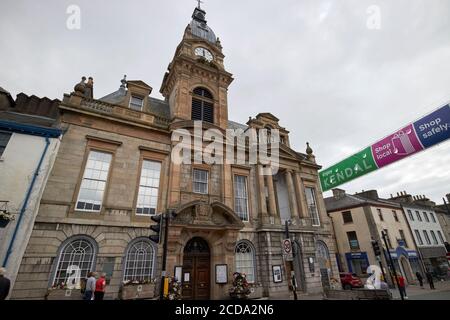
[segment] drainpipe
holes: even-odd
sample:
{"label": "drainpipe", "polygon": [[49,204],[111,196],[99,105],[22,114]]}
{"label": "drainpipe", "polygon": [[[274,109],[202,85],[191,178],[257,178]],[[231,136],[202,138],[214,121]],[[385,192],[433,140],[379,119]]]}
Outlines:
{"label": "drainpipe", "polygon": [[50,143],[49,137],[45,137],[46,144],[45,147],[33,176],[32,180],[28,188],[24,202],[20,210],[19,216],[12,238],[10,241],[7,252],[2,265],[6,267],[7,264],[14,245],[19,228],[30,198],[33,189],[44,159],[47,153]]}

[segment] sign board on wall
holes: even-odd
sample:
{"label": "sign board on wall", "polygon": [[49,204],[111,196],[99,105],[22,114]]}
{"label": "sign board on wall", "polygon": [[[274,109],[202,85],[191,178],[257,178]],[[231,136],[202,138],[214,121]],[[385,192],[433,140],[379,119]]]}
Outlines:
{"label": "sign board on wall", "polygon": [[338,186],[371,172],[403,159],[447,140],[450,138],[450,103],[391,134],[359,152],[324,170],[319,173],[322,190],[327,191]]}

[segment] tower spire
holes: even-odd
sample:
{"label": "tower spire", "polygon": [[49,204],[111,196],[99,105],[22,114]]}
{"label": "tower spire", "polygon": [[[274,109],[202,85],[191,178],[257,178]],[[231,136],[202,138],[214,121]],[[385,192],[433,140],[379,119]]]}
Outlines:
{"label": "tower spire", "polygon": [[205,2],[200,0],[194,0],[198,2],[198,4],[197,8],[200,9],[201,9],[201,4]]}

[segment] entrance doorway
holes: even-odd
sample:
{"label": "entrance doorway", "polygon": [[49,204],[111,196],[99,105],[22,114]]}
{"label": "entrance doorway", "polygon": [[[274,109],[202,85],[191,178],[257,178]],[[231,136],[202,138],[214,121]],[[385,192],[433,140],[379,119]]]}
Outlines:
{"label": "entrance doorway", "polygon": [[400,264],[401,270],[403,274],[406,279],[407,283],[411,284],[412,282],[413,284],[413,276],[407,258],[403,257],[405,256],[400,256]]}
{"label": "entrance doorway", "polygon": [[182,295],[183,299],[196,300],[210,299],[210,252],[209,247],[206,241],[199,237],[195,237],[189,240],[184,249],[183,264],[182,289]]}

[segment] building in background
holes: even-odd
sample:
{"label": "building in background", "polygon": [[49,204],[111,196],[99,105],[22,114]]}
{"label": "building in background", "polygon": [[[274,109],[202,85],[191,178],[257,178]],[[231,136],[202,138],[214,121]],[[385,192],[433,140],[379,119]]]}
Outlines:
{"label": "building in background", "polygon": [[[289,133],[271,113],[260,113],[243,125],[228,120],[228,88],[234,78],[225,68],[221,43],[207,23],[204,10],[196,8],[166,73],[160,91],[166,100],[151,98],[152,87],[140,80],[122,80],[118,90],[100,99],[93,99],[93,79],[83,79],[70,94],[66,94],[60,106],[61,126],[65,132],[55,164],[41,200],[38,216],[26,250],[12,295],[14,299],[40,299],[53,296],[58,289],[48,291],[48,288],[65,288],[68,282],[78,275],[84,278],[89,271],[106,272],[108,281],[106,298],[125,297],[134,281],[156,292],[161,274],[162,247],[149,241],[151,216],[173,209],[177,215],[169,228],[167,270],[169,276],[176,273],[183,286],[183,299],[222,299],[228,297],[233,275],[236,271],[245,273],[254,290],[252,297],[287,297],[290,291],[291,273],[295,271],[298,292],[319,293],[330,287],[330,277],[338,278],[333,231],[325,207],[318,179],[319,166],[310,147],[303,154],[290,148]],[[224,133],[226,129],[280,130],[280,169],[276,175],[263,175],[263,165],[199,164],[176,164],[170,155],[178,141],[171,141],[172,132],[182,128],[193,134],[194,121],[201,121],[204,129],[214,128]],[[287,222],[296,253],[292,264],[284,260],[282,247]],[[72,297],[79,298],[79,294],[75,292]]]}
{"label": "building in background", "polygon": [[[339,254],[341,271],[351,272],[363,277],[367,275],[367,268],[371,265],[379,265],[372,248],[372,239],[383,245],[384,249],[389,250],[394,261],[397,272],[400,271],[409,283],[414,283],[416,279],[415,275],[416,271],[422,271],[417,250],[406,219],[400,205],[394,202],[379,198],[376,189],[351,195],[340,189],[333,189],[333,196],[325,199],[327,211],[332,220]],[[388,249],[384,244],[381,236],[382,230],[387,233]],[[383,267],[387,272],[387,258],[384,254],[380,256]],[[389,282],[391,282],[390,277],[386,277]]]}
{"label": "building in background", "polygon": [[407,220],[416,245],[419,251],[425,269],[428,270],[438,277],[447,276],[448,264],[446,255],[447,253],[445,245],[447,241],[446,235],[441,227],[439,219],[435,209],[435,203],[431,201],[423,195],[413,196],[404,191],[397,193],[397,196],[391,196],[390,200],[400,203],[402,207]]}
{"label": "building in background", "polygon": [[[53,166],[60,142],[61,131],[57,127],[58,106],[61,101],[33,96],[28,96],[23,93],[18,94],[15,101],[6,90],[0,87],[0,212],[3,216],[0,220],[0,264],[7,269],[7,276],[11,281],[11,285],[14,286],[19,267],[34,225],[42,194]],[[39,268],[39,265],[33,265],[30,270]],[[14,220],[4,218],[13,216]]]}

